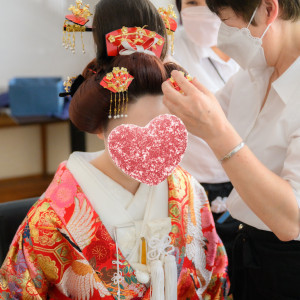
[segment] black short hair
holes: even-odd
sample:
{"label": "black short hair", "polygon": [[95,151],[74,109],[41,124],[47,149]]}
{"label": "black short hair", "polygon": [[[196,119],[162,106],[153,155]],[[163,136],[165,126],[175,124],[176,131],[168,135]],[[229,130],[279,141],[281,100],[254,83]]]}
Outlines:
{"label": "black short hair", "polygon": [[[206,0],[207,5],[212,12],[219,14],[220,10],[227,7],[231,8],[236,14],[242,17],[245,21],[249,22],[254,11],[256,7],[260,6],[262,0]],[[300,0],[278,0],[281,12],[280,19],[286,20],[295,21],[299,20],[300,16]]]}

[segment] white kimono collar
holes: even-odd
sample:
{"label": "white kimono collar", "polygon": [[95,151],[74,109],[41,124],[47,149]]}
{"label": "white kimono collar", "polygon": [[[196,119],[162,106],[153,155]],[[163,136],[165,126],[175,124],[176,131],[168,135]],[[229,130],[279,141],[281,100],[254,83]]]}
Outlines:
{"label": "white kimono collar", "polygon": [[112,237],[113,237],[113,228],[125,224],[132,223],[135,221],[143,220],[147,201],[152,188],[152,195],[153,203],[151,211],[149,215],[149,220],[154,219],[164,218],[168,216],[168,191],[168,185],[167,180],[156,186],[151,186],[141,183],[136,194],[132,194],[92,165],[89,162],[99,156],[103,151],[93,153],[75,152],[71,154],[67,163],[67,167],[73,175],[76,180],[89,200],[91,204]]}

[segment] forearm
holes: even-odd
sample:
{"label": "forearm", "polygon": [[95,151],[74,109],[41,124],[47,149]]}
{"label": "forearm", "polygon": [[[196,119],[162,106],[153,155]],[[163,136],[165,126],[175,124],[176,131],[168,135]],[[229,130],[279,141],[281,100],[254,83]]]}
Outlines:
{"label": "forearm", "polygon": [[[292,240],[299,236],[299,208],[294,194],[292,188],[289,183],[265,167],[255,156],[250,149],[246,146],[228,160],[224,161],[222,165],[232,183],[243,200],[249,207],[277,236],[280,240]],[[222,157],[240,143],[241,139],[234,130],[229,130],[230,133],[219,138],[218,142],[212,144],[212,148],[218,158]]]}

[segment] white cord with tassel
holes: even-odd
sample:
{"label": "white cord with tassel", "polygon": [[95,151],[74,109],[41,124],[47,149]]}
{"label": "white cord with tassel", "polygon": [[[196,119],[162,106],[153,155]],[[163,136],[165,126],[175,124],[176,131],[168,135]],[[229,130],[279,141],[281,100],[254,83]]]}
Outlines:
{"label": "white cord with tassel", "polygon": [[[151,283],[152,291],[151,300],[177,300],[177,268],[175,258],[171,253],[174,251],[174,247],[171,243],[171,238],[167,235],[160,239],[156,237],[152,237],[148,243],[149,249],[147,256],[148,260],[152,262],[150,263],[151,275]],[[165,273],[163,267],[162,260],[165,260]],[[167,285],[165,287],[165,280]],[[164,293],[167,292],[167,295]],[[175,295],[175,298],[172,296]]]}
{"label": "white cord with tassel", "polygon": [[151,290],[152,288],[151,300],[164,300],[164,272],[162,262],[159,260],[155,260],[150,263],[151,273]]}
{"label": "white cord with tassel", "polygon": [[173,255],[167,255],[165,258],[164,262],[165,282],[165,300],[176,300],[177,298],[177,266],[175,258]]}

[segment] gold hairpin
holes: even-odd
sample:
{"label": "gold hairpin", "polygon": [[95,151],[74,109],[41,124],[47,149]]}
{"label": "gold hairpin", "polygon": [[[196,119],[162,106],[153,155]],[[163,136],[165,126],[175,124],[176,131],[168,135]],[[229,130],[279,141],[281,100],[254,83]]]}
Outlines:
{"label": "gold hairpin", "polygon": [[66,93],[70,93],[71,87],[73,83],[76,78],[77,77],[70,77],[68,76],[66,81],[64,81],[64,88]]}
{"label": "gold hairpin", "polygon": [[[172,84],[173,88],[177,90],[178,91],[183,94],[183,92],[176,82],[173,77],[169,78],[168,81]],[[191,75],[187,74],[186,74],[182,71],[178,71],[183,74],[183,75],[187,80],[191,82],[193,79],[193,77]]]}
{"label": "gold hairpin", "polygon": [[[87,29],[86,24],[89,20],[88,17],[92,15],[89,9],[90,6],[88,4],[84,6],[83,7],[82,0],[76,0],[76,5],[70,5],[69,10],[73,13],[70,15],[65,16],[65,20],[63,28],[63,46],[67,49],[71,50],[74,55],[75,51],[75,32],[80,32],[81,36],[82,48],[83,53],[85,53],[85,50],[82,33],[86,31]],[[72,37],[71,39],[71,35],[72,33]]]}
{"label": "gold hairpin", "polygon": [[177,22],[173,19],[177,19],[177,16],[173,8],[175,6],[171,5],[168,5],[168,8],[160,7],[158,10],[158,11],[162,18],[164,22],[167,32],[168,36],[172,37],[171,38],[171,54],[174,55],[174,48],[175,32],[177,28]]}

